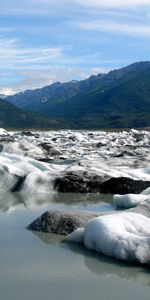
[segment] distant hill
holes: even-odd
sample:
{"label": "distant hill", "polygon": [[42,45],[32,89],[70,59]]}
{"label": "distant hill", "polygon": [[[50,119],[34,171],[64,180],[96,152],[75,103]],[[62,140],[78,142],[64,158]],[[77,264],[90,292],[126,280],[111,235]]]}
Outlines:
{"label": "distant hill", "polygon": [[73,81],[66,83],[60,83],[58,82],[49,86],[31,91],[29,90],[6,98],[6,100],[11,102],[19,107],[42,113],[53,118],[60,118],[64,119],[64,122],[69,122],[70,126],[74,128],[106,128],[110,127],[114,128],[137,127],[146,127],[150,126],[150,62],[139,62],[120,69],[111,71],[107,74],[100,74],[81,81]]}
{"label": "distant hill", "polygon": [[69,127],[69,124],[68,124],[61,120],[57,120],[53,118],[49,118],[36,113],[26,111],[18,108],[12,104],[2,99],[0,99],[0,127],[5,128],[44,128],[56,128],[54,129],[61,128],[59,127],[64,128]]}

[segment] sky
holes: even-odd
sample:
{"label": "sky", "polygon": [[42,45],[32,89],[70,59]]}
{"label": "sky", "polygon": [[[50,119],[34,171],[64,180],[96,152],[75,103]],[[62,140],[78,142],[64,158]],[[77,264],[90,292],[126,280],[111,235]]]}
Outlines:
{"label": "sky", "polygon": [[81,80],[86,78],[93,74],[104,73],[111,71],[110,70],[123,67],[137,61],[145,61],[150,60],[150,0],[45,0],[0,0],[0,94],[12,94],[29,89],[33,89],[51,84],[57,81],[65,82],[72,80]]}

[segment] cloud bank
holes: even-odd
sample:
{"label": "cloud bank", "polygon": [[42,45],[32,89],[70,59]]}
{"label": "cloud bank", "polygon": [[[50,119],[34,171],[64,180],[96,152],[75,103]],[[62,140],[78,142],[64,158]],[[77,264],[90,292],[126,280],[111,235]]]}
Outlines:
{"label": "cloud bank", "polygon": [[98,21],[85,22],[81,22],[75,25],[82,29],[89,30],[93,30],[97,31],[123,34],[131,36],[144,37],[150,37],[150,25],[146,24],[142,25],[136,24],[131,24],[118,22],[107,20],[101,20],[103,21],[96,20]]}
{"label": "cloud bank", "polygon": [[20,0],[18,4],[18,0],[6,0],[1,3],[1,13],[8,14],[29,14],[27,15],[34,14],[43,14],[41,13],[50,14],[55,13],[62,10],[63,9],[69,9],[73,6],[78,6],[88,8],[86,7],[95,8],[111,8],[115,9],[128,8],[134,8],[150,6],[150,0],[117,0],[104,0],[106,1],[100,0],[60,0],[62,1],[54,0],[25,0],[27,1]]}

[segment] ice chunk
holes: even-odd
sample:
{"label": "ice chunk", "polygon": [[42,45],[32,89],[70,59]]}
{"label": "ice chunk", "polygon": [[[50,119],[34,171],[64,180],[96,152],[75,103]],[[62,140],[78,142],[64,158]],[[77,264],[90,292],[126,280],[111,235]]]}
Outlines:
{"label": "ice chunk", "polygon": [[36,167],[38,169],[42,171],[49,171],[50,170],[50,166],[49,168],[48,164],[38,161],[34,159],[29,159],[28,162],[32,165]]}
{"label": "ice chunk", "polygon": [[39,171],[34,171],[30,173],[29,173],[26,178],[22,186],[21,191],[22,192],[39,193],[47,193],[52,192],[53,188],[52,179],[50,174],[45,172]]}
{"label": "ice chunk", "polygon": [[8,167],[5,165],[6,166],[1,166],[0,164],[0,192],[5,191],[11,191],[17,183],[19,179],[19,177],[14,174],[10,174],[9,171]]}
{"label": "ice chunk", "polygon": [[71,233],[72,234],[67,235],[66,240],[71,242],[74,241],[72,242],[83,243],[84,241],[84,227],[80,227],[82,228],[78,228]]}
{"label": "ice chunk", "polygon": [[133,194],[119,195],[117,194],[113,196],[113,202],[117,208],[129,208],[137,206],[138,204],[144,201],[149,199],[149,196],[148,195],[138,194]]}
{"label": "ice chunk", "polygon": [[9,133],[5,130],[6,129],[1,128],[0,129],[0,135],[3,135],[1,136],[6,135]]}
{"label": "ice chunk", "polygon": [[140,194],[144,195],[149,195],[150,197],[150,187],[149,187]]}
{"label": "ice chunk", "polygon": [[70,234],[68,238],[69,241],[77,241],[81,239],[83,233],[84,243],[85,247],[91,250],[94,250],[98,252],[118,259],[135,262],[146,263],[150,263],[150,219],[140,214],[132,212],[125,212],[116,214],[102,216],[91,219],[85,226],[84,231],[83,229],[77,230]]}

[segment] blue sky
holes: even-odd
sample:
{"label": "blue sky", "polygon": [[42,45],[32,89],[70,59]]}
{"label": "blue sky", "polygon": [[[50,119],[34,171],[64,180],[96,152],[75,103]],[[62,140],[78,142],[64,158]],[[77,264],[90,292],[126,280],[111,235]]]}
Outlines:
{"label": "blue sky", "polygon": [[57,81],[65,82],[74,79],[84,79],[92,74],[96,74],[125,66],[136,61],[141,61],[150,60],[150,0],[80,0],[0,0],[0,93],[4,93],[8,94],[44,86]]}

